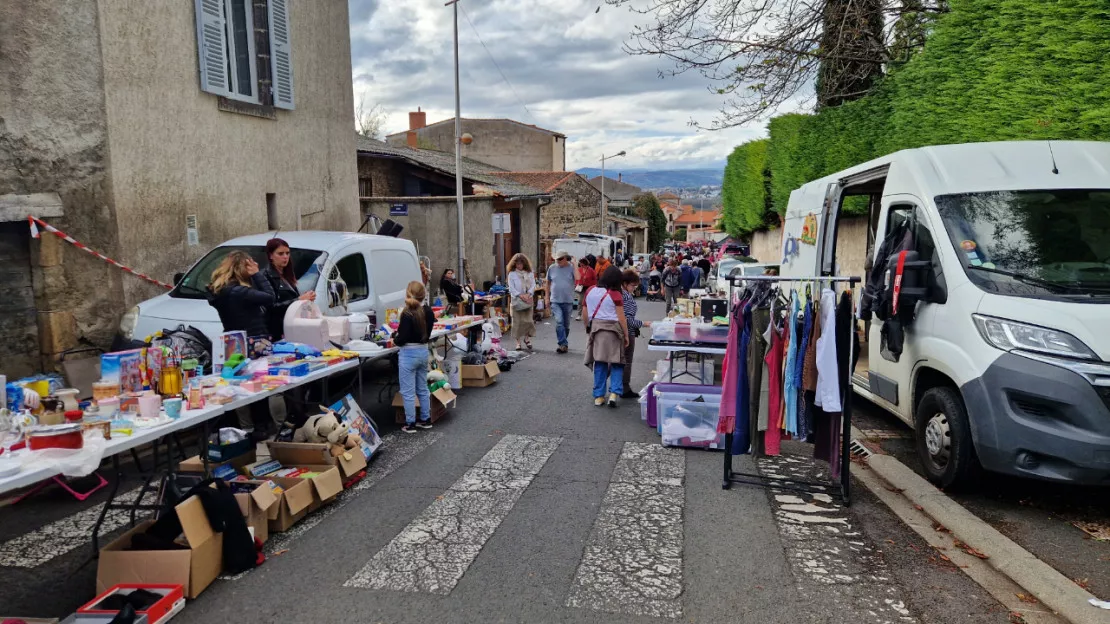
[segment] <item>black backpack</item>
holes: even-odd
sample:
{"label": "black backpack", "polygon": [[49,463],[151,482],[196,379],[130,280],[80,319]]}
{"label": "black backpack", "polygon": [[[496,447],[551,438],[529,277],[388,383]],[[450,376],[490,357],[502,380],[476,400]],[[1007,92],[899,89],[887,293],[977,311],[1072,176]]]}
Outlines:
{"label": "black backpack", "polygon": [[212,361],[212,343],[202,331],[192,326],[181,324],[175,329],[163,329],[161,337],[152,340],[152,346],[163,345],[173,347],[183,360],[188,359],[196,359],[202,370],[210,372]]}

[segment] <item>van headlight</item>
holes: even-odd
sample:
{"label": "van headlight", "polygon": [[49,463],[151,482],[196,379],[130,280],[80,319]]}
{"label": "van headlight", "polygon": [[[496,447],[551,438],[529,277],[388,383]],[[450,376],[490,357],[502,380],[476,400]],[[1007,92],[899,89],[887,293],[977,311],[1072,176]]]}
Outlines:
{"label": "van headlight", "polygon": [[120,322],[120,332],[123,337],[128,340],[133,340],[134,336],[134,332],[136,327],[140,311],[138,306],[134,306],[124,314]]}
{"label": "van headlight", "polygon": [[995,317],[973,314],[973,319],[979,332],[985,341],[997,348],[1006,351],[1020,350],[1060,357],[1098,360],[1097,355],[1081,341],[1068,333],[1056,330]]}

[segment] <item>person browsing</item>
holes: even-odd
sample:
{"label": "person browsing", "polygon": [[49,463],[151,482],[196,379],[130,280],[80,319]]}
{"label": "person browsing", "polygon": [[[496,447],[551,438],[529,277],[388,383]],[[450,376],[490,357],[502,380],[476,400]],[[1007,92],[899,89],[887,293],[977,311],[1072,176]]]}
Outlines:
{"label": "person browsing", "polygon": [[570,254],[564,250],[558,250],[555,255],[555,263],[548,267],[546,287],[548,300],[551,304],[552,313],[555,319],[557,344],[556,352],[561,354],[569,351],[570,320],[575,298],[575,284],[579,281],[580,273],[573,263]]}
{"label": "person browsing", "polygon": [[630,335],[624,311],[621,290],[621,271],[615,267],[609,267],[602,275],[598,285],[586,294],[583,315],[589,336],[584,363],[594,371],[593,397],[595,406],[605,406],[608,385],[608,405],[614,409],[623,391],[623,371],[625,363],[624,353],[630,341]]}
{"label": "person browsing", "polygon": [[[431,399],[427,381],[429,352],[428,345],[435,321],[433,310],[425,303],[426,289],[420,281],[411,281],[406,290],[405,307],[401,315],[398,328],[393,338],[394,344],[399,347],[398,359],[400,392],[403,400],[406,423],[401,430],[405,433],[416,433],[418,429],[432,429],[430,418]],[[416,401],[419,400],[420,419],[416,417]]]}

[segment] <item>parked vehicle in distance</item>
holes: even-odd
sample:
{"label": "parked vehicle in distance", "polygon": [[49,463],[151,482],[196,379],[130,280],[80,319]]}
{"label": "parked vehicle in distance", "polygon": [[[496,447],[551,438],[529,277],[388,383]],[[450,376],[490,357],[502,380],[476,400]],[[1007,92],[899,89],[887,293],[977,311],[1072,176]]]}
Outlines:
{"label": "parked vehicle in distance", "polygon": [[756,262],[749,262],[736,258],[725,258],[716,264],[711,273],[709,282],[713,285],[714,291],[728,293],[729,287],[728,276],[736,271],[736,275],[744,276],[763,275],[769,270],[777,272],[779,268],[779,264],[764,264]]}
{"label": "parked vehicle in distance", "polygon": [[[291,246],[291,259],[300,292],[316,291],[316,302],[326,316],[358,312],[367,314],[373,322],[384,321],[386,310],[403,307],[405,291],[409,282],[422,279],[414,244],[406,239],[348,232],[314,231],[291,231],[278,234]],[[223,330],[218,314],[208,302],[206,296],[211,273],[228,254],[235,250],[247,251],[263,269],[268,263],[264,246],[276,233],[265,233],[236,238],[219,245],[175,278],[175,286],[170,292],[139,303],[125,314],[120,325],[120,338],[125,341],[140,340],[160,330],[174,328],[181,324],[194,326],[214,341]],[[348,303],[343,306],[344,289]]]}
{"label": "parked vehicle in distance", "polygon": [[973,482],[980,467],[995,472],[1054,481],[1107,485],[1110,475],[1110,275],[1110,142],[1017,141],[925,147],[897,152],[808,183],[790,193],[783,240],[808,238],[817,244],[784,244],[783,276],[831,275],[836,269],[838,216],[845,197],[864,196],[871,200],[869,243],[875,242],[868,293],[879,297],[877,305],[864,298],[864,311],[873,314],[852,381],[854,390],[915,429],[918,456],[929,479],[944,488]]}
{"label": "parked vehicle in distance", "polygon": [[577,260],[592,254],[596,257],[605,257],[612,258],[613,254],[608,240],[594,236],[585,236],[579,235],[578,237],[554,239],[552,248],[553,252],[564,250]]}

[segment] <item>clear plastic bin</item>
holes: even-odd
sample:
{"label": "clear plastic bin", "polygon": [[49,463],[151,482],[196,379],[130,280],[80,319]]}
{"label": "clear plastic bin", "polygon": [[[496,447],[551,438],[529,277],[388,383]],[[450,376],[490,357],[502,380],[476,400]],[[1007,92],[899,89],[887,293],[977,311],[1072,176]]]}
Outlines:
{"label": "clear plastic bin", "polygon": [[658,420],[658,429],[664,446],[717,449],[724,448],[724,435],[716,432],[719,415],[721,398],[720,388],[705,388],[695,392],[688,392],[684,390],[656,390],[656,405]]}
{"label": "clear plastic bin", "polygon": [[707,323],[698,323],[693,325],[692,330],[693,341],[701,343],[727,344],[729,332],[729,326],[719,326]]}
{"label": "clear plastic bin", "polygon": [[674,323],[674,336],[673,340],[678,341],[692,341],[692,329],[693,325],[691,321],[685,320],[681,320]]}
{"label": "clear plastic bin", "polygon": [[676,340],[675,335],[675,323],[668,321],[658,321],[652,323],[652,340],[670,342]]}
{"label": "clear plastic bin", "polygon": [[[687,366],[681,359],[677,363],[667,359],[657,360],[654,381],[660,383],[691,384],[698,385],[713,385],[715,378],[715,362],[711,356],[703,356],[706,358],[703,365],[696,361],[690,361]],[[672,365],[676,366],[675,375],[682,375],[678,379],[671,380],[670,375]],[[705,380],[699,379],[704,364]]]}

